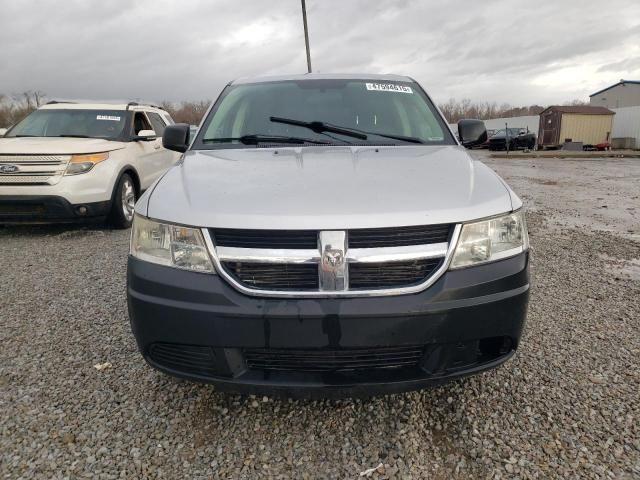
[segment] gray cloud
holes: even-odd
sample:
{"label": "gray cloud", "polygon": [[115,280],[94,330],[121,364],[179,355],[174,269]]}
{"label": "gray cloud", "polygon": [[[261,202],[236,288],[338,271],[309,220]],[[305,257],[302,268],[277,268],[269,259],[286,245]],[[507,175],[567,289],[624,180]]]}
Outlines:
{"label": "gray cloud", "polygon": [[[314,71],[328,72],[389,72],[413,75],[439,101],[452,97],[520,104],[538,103],[545,104],[583,97],[621,78],[640,78],[640,47],[637,41],[640,34],[640,4],[626,0],[592,1],[575,0],[526,2],[499,0],[488,2],[453,1],[439,2],[396,0],[373,2],[366,0],[307,0]],[[4,2],[0,19],[0,93],[10,93],[36,88],[51,97],[68,98],[176,100],[214,98],[227,81],[240,76],[302,72],[306,70],[299,0],[256,0],[216,1],[206,0],[74,1],[25,0],[20,2]]]}

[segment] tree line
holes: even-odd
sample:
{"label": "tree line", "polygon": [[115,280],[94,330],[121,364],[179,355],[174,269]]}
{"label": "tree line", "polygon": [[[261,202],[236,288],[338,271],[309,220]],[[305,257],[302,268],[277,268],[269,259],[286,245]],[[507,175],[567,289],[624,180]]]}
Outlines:
{"label": "tree line", "polygon": [[[538,115],[545,107],[538,105],[515,107],[505,103],[499,105],[495,102],[474,102],[469,99],[456,100],[452,98],[445,103],[438,104],[440,109],[449,123],[454,123],[463,118],[489,119],[530,115]],[[46,96],[43,92],[30,90],[20,94],[8,95],[0,94],[0,127],[7,127],[15,124],[31,112],[46,102]],[[163,102],[159,105],[170,113],[175,122],[198,125],[211,102],[207,100],[199,101]],[[588,103],[581,100],[572,100],[563,104],[568,105],[585,105]]]}
{"label": "tree line", "polygon": [[[499,105],[495,102],[474,102],[469,99],[456,100],[451,98],[448,102],[439,104],[438,106],[449,123],[455,123],[464,118],[471,118],[485,120],[497,118],[509,118],[513,117],[538,115],[547,107],[539,105],[535,105],[515,107],[505,103]],[[576,99],[563,103],[563,105],[586,105],[589,103]]]}

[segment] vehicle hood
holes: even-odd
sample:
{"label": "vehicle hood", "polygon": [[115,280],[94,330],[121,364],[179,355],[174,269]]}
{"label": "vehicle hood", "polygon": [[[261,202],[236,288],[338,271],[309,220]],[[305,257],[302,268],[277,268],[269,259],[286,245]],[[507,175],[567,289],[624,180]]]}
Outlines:
{"label": "vehicle hood", "polygon": [[0,140],[0,155],[5,154],[49,154],[53,155],[76,154],[93,153],[111,151],[124,148],[127,143],[102,139],[86,138],[32,137],[2,137]]}
{"label": "vehicle hood", "polygon": [[313,147],[232,149],[188,152],[136,206],[138,213],[157,219],[193,226],[260,229],[333,229],[366,228],[459,222],[490,216],[512,210],[510,191],[499,177],[488,167],[470,157],[461,146],[353,147]]}

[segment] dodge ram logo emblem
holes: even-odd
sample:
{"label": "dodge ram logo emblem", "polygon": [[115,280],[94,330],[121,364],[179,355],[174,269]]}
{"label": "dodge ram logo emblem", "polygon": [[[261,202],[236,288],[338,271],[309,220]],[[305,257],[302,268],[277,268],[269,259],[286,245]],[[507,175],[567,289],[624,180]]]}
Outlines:
{"label": "dodge ram logo emblem", "polygon": [[18,172],[20,168],[16,165],[10,164],[3,164],[5,165],[0,165],[0,173],[8,174]]}
{"label": "dodge ram logo emblem", "polygon": [[336,249],[327,249],[324,253],[323,260],[324,264],[332,268],[337,268],[341,266],[344,262],[344,255],[342,250]]}

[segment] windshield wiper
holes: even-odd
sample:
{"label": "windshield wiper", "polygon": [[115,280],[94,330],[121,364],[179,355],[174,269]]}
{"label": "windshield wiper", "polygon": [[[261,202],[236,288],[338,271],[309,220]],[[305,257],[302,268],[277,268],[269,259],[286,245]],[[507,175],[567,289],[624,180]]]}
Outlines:
{"label": "windshield wiper", "polygon": [[37,135],[33,135],[24,134],[20,135],[14,135],[13,137],[17,138],[34,137],[38,137]]}
{"label": "windshield wiper", "polygon": [[272,122],[281,123],[308,128],[317,133],[323,133],[327,132],[341,134],[364,140],[368,139],[368,135],[373,135],[412,143],[423,144],[424,141],[416,137],[379,133],[367,131],[335,125],[329,123],[316,121],[308,122],[272,116],[270,119]]}
{"label": "windshield wiper", "polygon": [[60,134],[62,135],[57,135],[57,137],[74,138],[91,138],[91,137],[87,135],[75,134]]}
{"label": "windshield wiper", "polygon": [[425,142],[421,139],[417,137],[406,136],[391,134],[385,134],[370,132],[367,133],[371,133],[370,134],[392,139],[408,142],[409,143],[424,144]]}
{"label": "windshield wiper", "polygon": [[335,126],[324,122],[316,121],[309,122],[292,119],[271,116],[269,120],[276,123],[280,123],[307,128],[317,133],[321,134],[326,132],[340,134],[363,140],[368,138],[365,133],[342,127]]}
{"label": "windshield wiper", "polygon": [[283,136],[263,135],[252,134],[250,135],[245,135],[238,137],[208,138],[203,139],[203,143],[225,143],[234,141],[238,141],[247,145],[257,145],[260,143],[277,143],[296,144],[301,145],[306,143],[310,143],[324,145],[328,145],[331,143],[316,140],[298,137]]}

